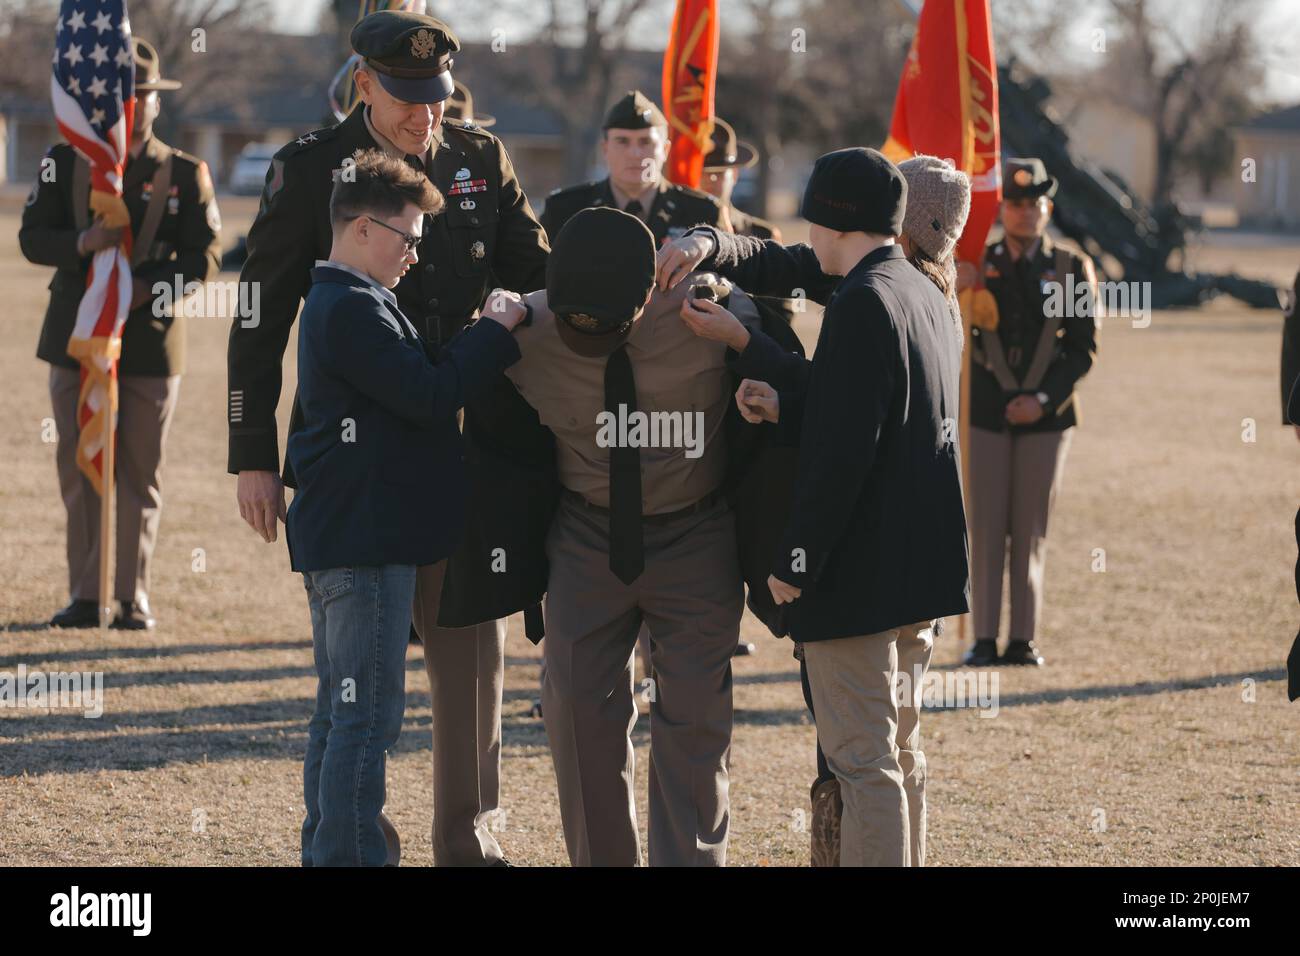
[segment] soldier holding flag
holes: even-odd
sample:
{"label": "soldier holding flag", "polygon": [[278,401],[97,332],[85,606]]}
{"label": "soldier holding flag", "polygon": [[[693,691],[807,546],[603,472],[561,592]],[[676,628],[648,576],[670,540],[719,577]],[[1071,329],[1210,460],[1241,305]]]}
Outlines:
{"label": "soldier holding flag", "polygon": [[[184,365],[184,315],[150,294],[155,282],[204,282],[218,270],[220,222],[208,169],[201,161],[161,142],[151,131],[159,110],[158,91],[177,89],[181,83],[162,78],[157,53],[150,43],[130,36],[123,2],[63,2],[60,18],[52,88],[59,127],[70,142],[51,146],[23,213],[19,241],[26,259],[56,268],[36,356],[50,364],[49,388],[58,435],[57,470],[67,517],[67,554],[71,602],[50,620],[54,627],[94,627],[98,623],[104,577],[101,552],[108,544],[100,505],[115,482],[118,491],[114,628],[147,629],[155,625],[148,598],[151,564],[160,521],[163,453]],[[111,416],[116,408],[118,419],[114,443]]]}

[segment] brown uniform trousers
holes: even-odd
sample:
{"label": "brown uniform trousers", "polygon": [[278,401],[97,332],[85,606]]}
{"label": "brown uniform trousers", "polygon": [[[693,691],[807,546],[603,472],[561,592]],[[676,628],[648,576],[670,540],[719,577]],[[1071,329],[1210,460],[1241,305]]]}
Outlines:
{"label": "brown uniform trousers", "polygon": [[[165,376],[124,376],[119,379],[119,412],[116,451],[116,533],[114,598],[119,601],[147,602],[152,563],[162,508],[161,478],[164,446],[177,401],[180,375]],[[56,459],[61,493],[67,513],[66,548],[71,599],[97,600],[100,553],[100,496],[75,462],[78,437],[77,402],[80,386],[80,371],[51,365],[49,381],[51,403],[58,436]]]}
{"label": "brown uniform trousers", "polygon": [[556,771],[565,839],[573,866],[638,865],[641,861],[634,795],[634,753],[630,737],[637,715],[631,658],[642,622],[649,626],[653,679],[639,689],[650,706],[649,864],[653,866],[716,866],[725,864],[729,818],[727,762],[732,730],[732,659],[743,609],[743,588],[735,543],[734,518],[723,500],[694,514],[644,524],[645,571],[629,586],[609,571],[607,517],[565,495],[546,544],[552,568],[546,603],[544,718]]}
{"label": "brown uniform trousers", "polygon": [[435,627],[446,561],[418,569],[413,621],[422,641],[432,707],[434,811],[432,829],[434,865],[472,866],[496,864],[504,855],[492,831],[498,827],[501,750],[501,718],[506,620],[491,621],[467,628]]}

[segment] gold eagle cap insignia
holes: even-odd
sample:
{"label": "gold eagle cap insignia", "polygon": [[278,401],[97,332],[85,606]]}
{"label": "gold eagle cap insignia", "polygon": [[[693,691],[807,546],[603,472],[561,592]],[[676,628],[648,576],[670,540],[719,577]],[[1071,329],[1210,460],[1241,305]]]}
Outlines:
{"label": "gold eagle cap insignia", "polygon": [[434,35],[428,29],[421,29],[411,37],[411,53],[415,58],[426,59],[433,55],[436,43]]}

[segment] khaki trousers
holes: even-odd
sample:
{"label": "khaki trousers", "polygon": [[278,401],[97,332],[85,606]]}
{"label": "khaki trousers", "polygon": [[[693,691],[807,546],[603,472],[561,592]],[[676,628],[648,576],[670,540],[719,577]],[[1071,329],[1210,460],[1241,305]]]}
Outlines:
{"label": "khaki trousers", "polygon": [[608,519],[564,497],[547,541],[550,570],[547,595],[543,713],[557,778],[563,830],[573,866],[638,865],[641,859],[633,789],[634,753],[630,735],[637,718],[631,655],[643,622],[649,626],[653,678],[643,681],[639,692],[650,704],[649,861],[652,866],[724,866],[729,828],[728,759],[732,729],[732,659],[743,609],[743,590],[734,534],[734,518],[725,502],[670,522],[644,524],[645,570],[631,585],[624,584],[608,568]]}
{"label": "khaki trousers", "polygon": [[434,812],[432,827],[433,858],[436,866],[490,866],[504,857],[492,830],[497,827],[500,792],[501,726],[506,620],[497,620],[466,628],[445,628],[436,626],[446,561],[418,568],[413,621],[422,642],[431,698]]}
{"label": "khaki trousers", "polygon": [[[165,443],[177,402],[180,375],[169,376],[124,376],[119,378],[119,411],[116,432],[115,484],[116,531],[113,599],[147,603],[153,558],[162,508],[161,478]],[[77,466],[79,371],[51,365],[49,382],[52,410],[58,435],[56,462],[60,488],[67,515],[66,551],[71,599],[98,600],[100,549],[100,496]]]}
{"label": "khaki trousers", "polygon": [[973,617],[975,639],[997,638],[999,632],[1004,568],[1010,559],[1010,640],[1034,640],[1043,605],[1047,530],[1074,430],[1027,433],[996,432],[972,426],[970,430],[971,463],[970,474]]}
{"label": "khaki trousers", "polygon": [[875,634],[804,643],[804,652],[816,715],[817,736],[832,772],[839,781],[844,810],[841,827],[840,866],[923,866],[926,834],[926,760],[920,744],[919,722],[924,678],[929,666],[933,645],[932,622],[926,621]]}

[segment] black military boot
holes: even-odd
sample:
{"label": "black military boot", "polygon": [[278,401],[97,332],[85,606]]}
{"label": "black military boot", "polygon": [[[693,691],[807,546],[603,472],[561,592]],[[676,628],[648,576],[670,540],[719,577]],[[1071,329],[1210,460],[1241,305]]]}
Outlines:
{"label": "black military boot", "polygon": [[996,638],[977,638],[971,648],[963,658],[963,664],[967,666],[982,667],[995,666],[998,662],[998,658],[996,642]]}
{"label": "black military boot", "polygon": [[145,630],[154,628],[156,622],[146,601],[121,601],[119,612],[112,621],[110,627],[114,629],[133,630]]}
{"label": "black military boot", "polygon": [[1045,662],[1032,641],[1012,640],[1000,660],[1001,664],[1011,666],[1043,666]]}
{"label": "black military boot", "polygon": [[49,623],[52,628],[93,628],[98,626],[99,620],[97,601],[85,599],[74,599],[65,608],[54,614]]}

